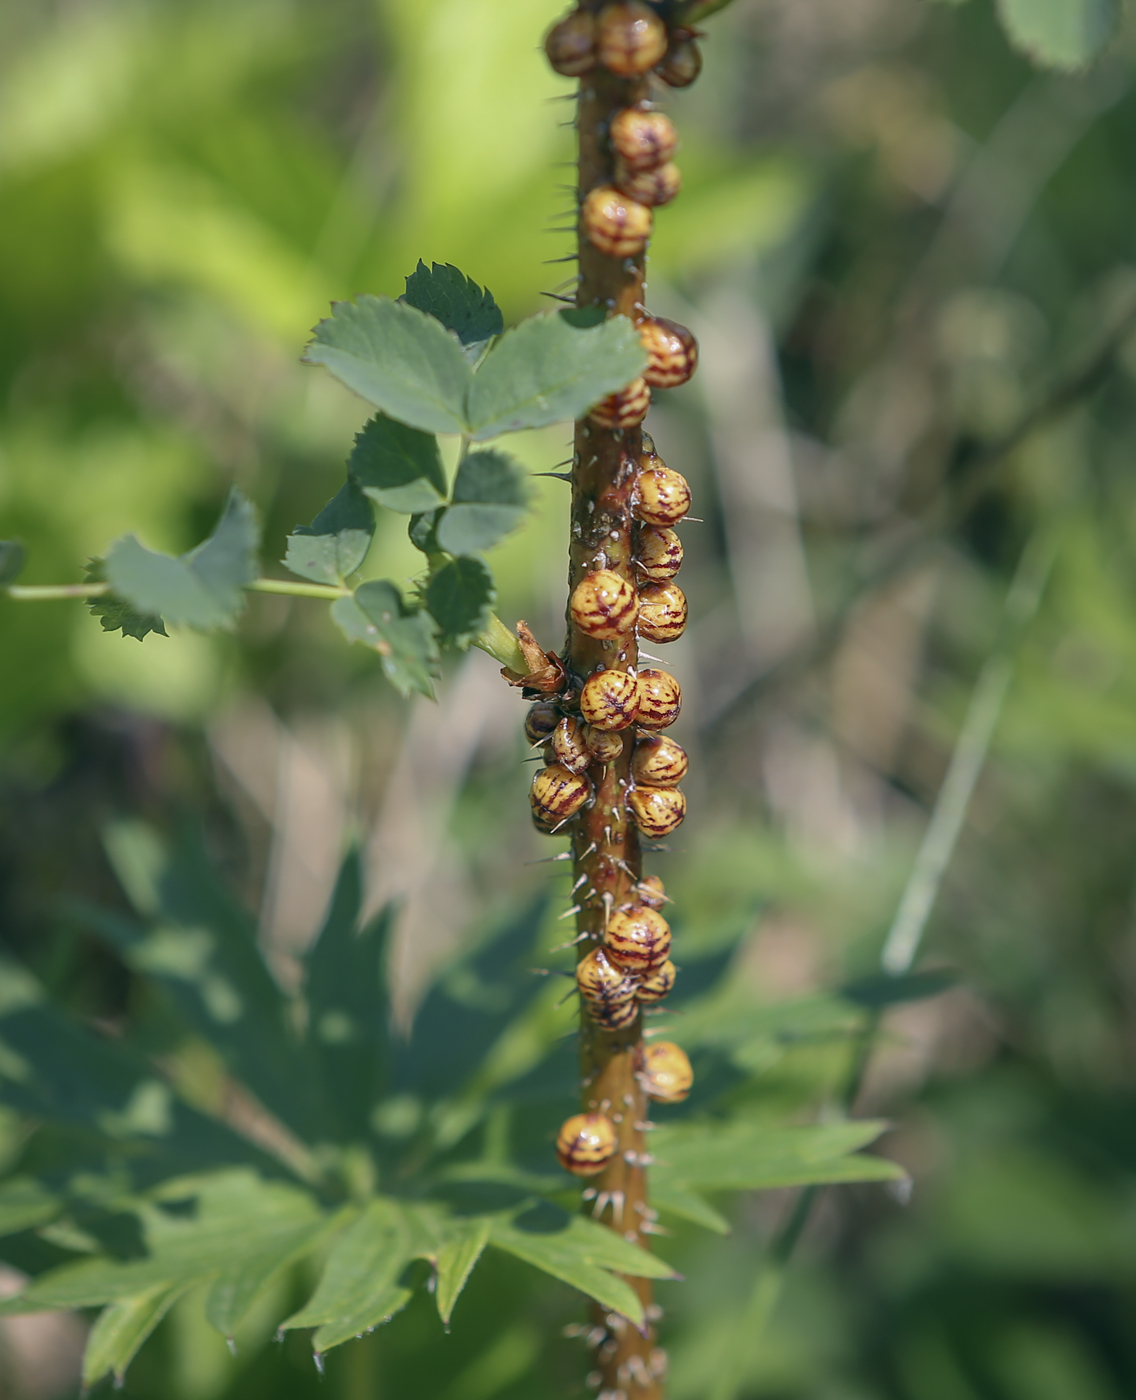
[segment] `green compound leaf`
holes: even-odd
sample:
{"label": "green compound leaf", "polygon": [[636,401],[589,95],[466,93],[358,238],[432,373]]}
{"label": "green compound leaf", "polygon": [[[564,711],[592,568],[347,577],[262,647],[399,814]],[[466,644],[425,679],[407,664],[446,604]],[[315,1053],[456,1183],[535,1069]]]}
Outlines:
{"label": "green compound leaf", "polygon": [[26,553],[25,548],[21,542],[14,540],[0,540],[0,586],[12,583],[21,573],[26,561]]}
{"label": "green compound leaf", "polygon": [[464,403],[472,374],[460,341],[435,318],[406,303],[364,294],[355,302],[334,302],[332,316],[319,323],[303,358],[306,363],[324,365],[349,388],[396,420],[429,432],[459,433],[465,430]]}
{"label": "green compound leaf", "polygon": [[258,1249],[243,1251],[225,1268],[211,1286],[205,1302],[205,1315],[211,1325],[225,1337],[231,1337],[260,1295],[292,1264],[313,1251],[323,1238],[343,1225],[347,1217],[341,1216],[330,1222],[308,1221]]}
{"label": "green compound leaf", "polygon": [[114,592],[143,615],[158,614],[167,621],[203,631],[232,625],[244,606],[244,586],[256,579],[259,526],[253,505],[234,488],[213,536],[179,559],[146,550],[134,536],[127,536],[112,545],[105,562],[106,574]]}
{"label": "green compound leaf", "polygon": [[325,1351],[388,1320],[409,1301],[411,1290],[399,1284],[399,1278],[414,1255],[413,1233],[397,1203],[380,1197],[369,1203],[355,1222],[346,1229],[334,1245],[315,1292],[307,1304],[281,1324],[281,1330],[308,1327],[318,1328],[312,1343],[317,1352]]}
{"label": "green compound leaf", "polygon": [[[93,616],[100,617],[103,631],[121,631],[124,635],[141,641],[151,632],[163,636],[168,636],[162,618],[155,614],[142,614],[123,599],[111,593],[89,600],[88,609]],[[105,561],[96,558],[89,561],[84,570],[85,580],[92,582],[106,582]]]}
{"label": "green compound leaf", "polygon": [[443,503],[446,496],[446,479],[436,438],[379,414],[369,421],[357,436],[348,463],[348,471],[369,498],[393,511],[410,514],[430,511]]}
{"label": "green compound leaf", "polygon": [[435,1301],[443,1324],[449,1323],[456,1302],[489,1240],[491,1223],[487,1217],[481,1217],[461,1222],[454,1226],[449,1236],[436,1254],[437,1275],[435,1291]]}
{"label": "green compound leaf", "polygon": [[1039,66],[1068,71],[1084,68],[1098,56],[1114,33],[1118,18],[1117,0],[998,0],[997,8],[1001,22],[1012,44]]}
{"label": "green compound leaf", "polygon": [[355,481],[349,480],[316,517],[311,526],[297,528],[288,538],[285,566],[300,576],[319,583],[338,584],[360,567],[369,549],[375,528],[374,512],[371,503]]}
{"label": "green compound leaf", "polygon": [[408,609],[395,585],[386,580],[372,580],[361,585],[352,596],[338,599],[330,608],[334,620],[350,641],[363,643],[379,652],[386,677],[404,696],[414,691],[433,699],[432,682],[439,672],[439,658],[435,622],[427,612]]}
{"label": "green compound leaf", "polygon": [[95,1322],[88,1337],[82,1364],[83,1387],[91,1387],[108,1374],[113,1374],[117,1382],[121,1382],[129,1365],[139,1349],[172,1305],[189,1288],[188,1282],[157,1287],[107,1306]]}
{"label": "green compound leaf", "polygon": [[459,466],[453,493],[453,505],[445,511],[437,528],[437,541],[443,551],[455,555],[473,554],[491,548],[521,523],[527,510],[529,499],[527,476],[520,464],[506,453],[490,450],[470,453]]}
{"label": "green compound leaf", "polygon": [[492,574],[481,559],[467,556],[449,561],[432,575],[427,585],[424,599],[426,608],[437,624],[444,641],[460,649],[466,648],[486,627],[496,596]]}
{"label": "green compound leaf", "polygon": [[436,530],[444,512],[440,510],[412,515],[408,528],[408,537],[415,548],[428,555],[442,552],[438,542]]}
{"label": "green compound leaf", "polygon": [[477,363],[490,339],[502,333],[504,326],[502,314],[490,292],[483,288],[452,265],[434,263],[430,269],[420,259],[416,271],[406,279],[406,293],[400,300],[435,318],[457,335],[470,362]]}
{"label": "green compound leaf", "polygon": [[475,440],[483,440],[513,431],[544,426],[581,417],[602,398],[626,386],[645,368],[646,356],[634,327],[627,317],[615,317],[593,326],[581,326],[572,312],[534,316],[504,334],[487,355],[474,378],[468,396],[469,431]]}

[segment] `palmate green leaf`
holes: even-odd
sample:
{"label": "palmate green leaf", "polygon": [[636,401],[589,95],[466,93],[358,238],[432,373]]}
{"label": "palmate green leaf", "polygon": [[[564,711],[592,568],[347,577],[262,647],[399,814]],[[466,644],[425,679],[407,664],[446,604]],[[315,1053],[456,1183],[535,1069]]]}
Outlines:
{"label": "palmate green leaf", "polygon": [[83,1357],[82,1376],[84,1387],[91,1387],[108,1374],[113,1374],[119,1384],[137,1352],[176,1300],[192,1286],[187,1282],[157,1287],[109,1305],[101,1313],[89,1333]]}
{"label": "palmate green leaf", "polygon": [[378,652],[387,678],[405,696],[414,691],[433,699],[433,681],[439,673],[439,654],[434,620],[427,611],[409,609],[395,585],[387,580],[372,580],[360,585],[352,597],[339,598],[331,607],[332,617],[350,641],[363,643]]}
{"label": "palmate green leaf", "polygon": [[424,598],[426,608],[437,624],[443,640],[457,648],[465,648],[483,631],[488,621],[496,596],[493,577],[485,563],[478,558],[466,556],[449,561],[431,576],[426,588]]}
{"label": "palmate green leaf", "polygon": [[434,263],[429,269],[420,259],[416,271],[406,279],[406,292],[400,300],[432,316],[457,335],[470,362],[476,363],[490,339],[503,332],[503,316],[492,295],[452,265]]}
{"label": "palmate green leaf", "polygon": [[491,1223],[487,1216],[454,1223],[443,1245],[438,1249],[436,1259],[437,1274],[435,1292],[436,1305],[442,1322],[448,1325],[456,1302],[489,1240]]}
{"label": "palmate green leaf", "polygon": [[355,301],[334,303],[331,317],[320,322],[303,357],[306,363],[324,365],[344,384],[386,414],[400,422],[431,433],[461,433],[465,426],[465,398],[472,374],[458,337],[433,318],[409,304],[364,294]]}
{"label": "palmate green leaf", "polygon": [[339,584],[358,569],[369,550],[375,529],[374,508],[355,480],[349,480],[316,517],[311,526],[298,528],[288,537],[286,557],[283,562],[293,573],[318,583]]}
{"label": "palmate green leaf", "polygon": [[59,1197],[31,1177],[12,1178],[0,1185],[0,1236],[6,1235],[45,1224],[59,1214],[62,1204]]}
{"label": "palmate green leaf", "polygon": [[18,540],[0,540],[0,587],[14,582],[22,571],[26,561],[26,551],[24,545]]}
{"label": "palmate green leaf", "polygon": [[456,476],[452,498],[453,504],[443,512],[436,530],[437,543],[444,552],[454,555],[474,554],[492,547],[520,524],[528,508],[529,494],[527,475],[519,463],[508,454],[493,449],[469,453],[461,463]]}
{"label": "palmate green leaf", "polygon": [[544,426],[582,416],[602,398],[623,387],[643,371],[647,357],[630,319],[616,316],[597,325],[586,325],[587,317],[568,311],[532,317],[504,334],[484,359],[468,391],[467,428],[475,441],[489,439],[508,432]]}
{"label": "palmate green leaf", "polygon": [[446,495],[446,480],[436,437],[379,414],[369,421],[357,436],[348,463],[350,475],[371,499],[391,510],[411,514],[433,510],[444,502]]}
{"label": "palmate green leaf", "polygon": [[[141,641],[151,633],[168,637],[162,618],[155,614],[143,614],[123,599],[111,593],[88,600],[88,610],[94,616],[99,617],[104,631],[121,631],[123,635]],[[91,582],[106,582],[105,561],[93,557],[84,568],[84,578]]]}
{"label": "palmate green leaf", "polygon": [[876,1139],[888,1126],[878,1120],[783,1128],[751,1123],[690,1123],[658,1130],[651,1144],[657,1160],[652,1177],[664,1191],[673,1185],[704,1190],[752,1190],[828,1182],[900,1180],[905,1174],[899,1166],[884,1158],[857,1154],[857,1149]]}
{"label": "palmate green leaf", "polygon": [[256,578],[260,532],[254,507],[234,488],[213,535],[189,553],[177,558],[146,550],[134,536],[127,536],[113,544],[105,560],[106,576],[114,592],[143,615],[157,614],[169,622],[205,631],[232,625],[244,606],[244,587]]}
{"label": "palmate green leaf", "polygon": [[1115,32],[1119,11],[1116,0],[997,0],[998,15],[1013,45],[1028,56],[1036,65],[1067,71],[1084,68],[1098,56]]}

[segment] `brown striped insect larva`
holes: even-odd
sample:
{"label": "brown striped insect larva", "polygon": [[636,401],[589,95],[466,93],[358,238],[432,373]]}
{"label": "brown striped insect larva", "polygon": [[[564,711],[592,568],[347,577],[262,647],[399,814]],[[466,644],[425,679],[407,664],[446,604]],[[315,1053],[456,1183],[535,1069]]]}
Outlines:
{"label": "brown striped insect larva", "polygon": [[676,788],[644,787],[635,789],[628,795],[628,805],[636,824],[644,835],[653,839],[661,839],[673,833],[682,822],[686,813],[686,799],[683,793]]}
{"label": "brown striped insect larva", "polygon": [[644,1047],[640,1078],[649,1097],[660,1103],[680,1103],[688,1096],[693,1082],[693,1074],[689,1059],[683,1050],[672,1042],[661,1041]]}
{"label": "brown striped insect larva", "polygon": [[668,959],[662,965],[640,981],[637,991],[639,1002],[650,1004],[661,1000],[667,996],[675,985],[677,974],[674,963]]}
{"label": "brown striped insect larva", "polygon": [[584,999],[590,1003],[609,1005],[633,1000],[637,992],[637,983],[624,969],[618,968],[611,962],[603,948],[595,948],[577,964],[576,973],[577,986]]}
{"label": "brown striped insect larva", "polygon": [[580,810],[591,794],[591,784],[583,775],[572,772],[558,764],[552,764],[537,773],[533,778],[530,793],[530,801],[535,819],[545,824],[557,824],[571,818]]}
{"label": "brown striped insect larva", "polygon": [[645,248],[651,234],[653,219],[651,208],[630,199],[612,186],[598,186],[590,191],[584,200],[582,212],[583,227],[589,241],[606,256],[623,258],[637,254]]}
{"label": "brown striped insect larva", "polygon": [[589,416],[600,427],[611,429],[626,429],[641,423],[649,410],[651,399],[651,390],[644,378],[640,377],[634,380],[624,389],[604,399],[592,409]]}
{"label": "brown striped insect larva", "polygon": [[610,916],[604,935],[604,946],[609,960],[618,967],[630,972],[647,973],[662,965],[669,955],[671,943],[671,931],[667,922],[657,911],[642,905],[633,905],[627,908],[618,909]]}
{"label": "brown striped insect larva", "polygon": [[620,732],[606,731],[584,724],[582,738],[595,759],[605,763],[611,762],[618,758],[623,749],[623,736]]}
{"label": "brown striped insect larva", "polygon": [[657,583],[644,584],[639,597],[638,630],[640,636],[654,642],[663,643],[677,640],[685,630],[687,622],[687,602],[682,590],[675,582]]}
{"label": "brown striped insect larva", "polygon": [[689,484],[681,474],[665,466],[657,456],[648,453],[643,460],[643,468],[637,476],[634,509],[637,518],[648,524],[659,526],[671,526],[680,521],[689,511],[691,500]]}
{"label": "brown striped insect larva", "polygon": [[662,909],[668,901],[665,892],[665,887],[660,877],[653,875],[641,879],[636,887],[639,902],[653,909]]}
{"label": "brown striped insect larva", "polygon": [[689,760],[684,748],[671,738],[658,734],[647,734],[638,739],[632,756],[631,773],[636,784],[647,786],[674,787],[686,776],[689,766]]}
{"label": "brown striped insect larva", "polygon": [[560,711],[554,702],[545,700],[536,702],[531,705],[525,719],[524,730],[527,741],[534,747],[546,740],[555,728],[560,718]]}
{"label": "brown striped insect larva", "polygon": [[602,670],[592,674],[582,688],[579,701],[581,714],[586,722],[594,728],[609,731],[625,729],[637,720],[639,688],[637,678],[625,672],[614,670]]}
{"label": "brown striped insect larva", "polygon": [[663,113],[635,108],[624,108],[613,117],[608,138],[617,157],[629,172],[650,170],[667,163],[677,150],[678,138],[676,130],[670,119]]}
{"label": "brown striped insect larva", "polygon": [[601,569],[587,573],[572,592],[570,603],[570,612],[573,623],[589,636],[601,639],[617,639],[631,631],[635,624],[638,610],[638,601],[635,587],[612,570]]}
{"label": "brown striped insect larva", "polygon": [[589,72],[596,65],[596,26],[594,16],[587,10],[577,9],[552,27],[545,38],[545,50],[549,63],[555,71],[563,75],[577,77]]}
{"label": "brown striped insect larva", "polygon": [[599,1114],[578,1114],[566,1119],[558,1133],[556,1151],[560,1165],[571,1174],[579,1176],[592,1176],[601,1172],[615,1154],[618,1140],[615,1126],[606,1116]]}
{"label": "brown striped insect larva", "polygon": [[668,204],[681,192],[682,180],[680,169],[673,161],[651,170],[638,172],[632,171],[622,164],[617,165],[614,183],[623,193],[640,204],[650,207],[659,207]]}
{"label": "brown striped insect larva", "polygon": [[647,668],[639,671],[639,705],[636,720],[641,727],[652,731],[667,728],[677,720],[681,709],[681,687],[673,676],[663,671]]}
{"label": "brown striped insect larva", "polygon": [[555,762],[572,773],[578,774],[584,772],[592,761],[592,754],[583,737],[584,725],[573,716],[563,716],[553,732],[551,746]]}
{"label": "brown striped insect larva", "polygon": [[640,530],[637,544],[636,561],[638,568],[647,579],[656,582],[665,582],[675,578],[681,566],[683,557],[683,547],[677,534],[669,528],[646,527]]}
{"label": "brown striped insect larva", "polygon": [[688,86],[697,79],[702,69],[702,56],[693,31],[685,28],[678,28],[672,33],[666,54],[656,70],[660,78],[671,87],[680,88]]}
{"label": "brown striped insect larva", "polygon": [[647,317],[638,325],[640,339],[648,355],[648,364],[643,376],[651,386],[663,388],[675,387],[688,381],[696,370],[698,359],[698,348],[696,338],[686,327],[666,318]]}
{"label": "brown striped insect larva", "polygon": [[627,1000],[603,1003],[591,1002],[586,1003],[589,1015],[596,1024],[608,1031],[624,1030],[635,1023],[639,1015],[640,1005],[637,997],[633,996]]}
{"label": "brown striped insect larva", "polygon": [[668,46],[668,36],[665,24],[642,0],[615,0],[600,10],[597,22],[597,52],[600,63],[611,72],[625,78],[648,72],[665,56]]}

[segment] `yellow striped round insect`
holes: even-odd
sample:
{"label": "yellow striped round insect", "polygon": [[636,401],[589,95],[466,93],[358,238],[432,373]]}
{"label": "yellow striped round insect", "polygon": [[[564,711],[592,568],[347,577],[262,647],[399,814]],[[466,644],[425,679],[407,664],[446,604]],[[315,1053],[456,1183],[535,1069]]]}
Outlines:
{"label": "yellow striped round insect", "polygon": [[585,197],[582,210],[582,223],[587,238],[599,251],[610,257],[625,258],[642,252],[650,238],[653,222],[651,209],[632,200],[613,187],[604,185],[593,188]]}
{"label": "yellow striped round insect", "polygon": [[682,190],[682,177],[679,167],[673,162],[669,162],[649,171],[633,172],[621,164],[617,165],[614,183],[623,193],[640,204],[650,207],[661,207],[671,202]]}
{"label": "yellow striped round insect", "polygon": [[634,511],[639,520],[654,526],[672,526],[684,518],[690,510],[691,492],[686,479],[678,472],[666,467],[655,454],[647,454],[643,459],[643,467],[636,480]]}
{"label": "yellow striped round insect", "polygon": [[561,717],[559,709],[553,701],[538,701],[531,705],[525,719],[524,730],[527,741],[534,747],[546,741],[556,727]]}
{"label": "yellow striped round insect", "polygon": [[637,896],[639,902],[651,908],[658,910],[663,908],[668,901],[662,880],[656,875],[641,878],[635,888]]}
{"label": "yellow striped round insect", "polygon": [[645,668],[638,672],[639,689],[636,722],[644,729],[655,731],[667,728],[678,719],[681,709],[681,689],[677,680],[669,673],[652,668]]}
{"label": "yellow striped round insect", "polygon": [[595,17],[587,10],[577,9],[552,27],[545,38],[545,51],[550,64],[555,71],[566,76],[578,77],[592,70],[596,64],[596,30]]}
{"label": "yellow striped round insect", "polygon": [[554,763],[539,771],[533,778],[530,793],[530,801],[535,819],[542,823],[554,825],[561,823],[576,815],[591,795],[592,787],[587,778]]}
{"label": "yellow striped round insect", "polygon": [[604,933],[604,946],[608,959],[616,966],[630,972],[641,974],[650,972],[667,960],[671,945],[671,930],[666,920],[655,910],[643,905],[634,905],[613,911]]}
{"label": "yellow striped round insect", "polygon": [[676,576],[682,564],[683,548],[680,539],[673,529],[662,527],[641,527],[636,548],[636,564],[641,573],[651,582],[668,582]]}
{"label": "yellow striped round insect", "polygon": [[661,839],[673,833],[683,821],[686,813],[686,799],[684,794],[677,788],[643,787],[634,789],[628,796],[628,805],[636,825],[643,834],[652,839]]}
{"label": "yellow striped round insect", "polygon": [[582,686],[579,701],[581,714],[588,725],[599,730],[610,731],[625,729],[637,720],[639,708],[639,683],[636,677],[622,671],[606,669],[594,672]]}
{"label": "yellow striped round insect", "polygon": [[558,1134],[556,1146],[557,1157],[562,1167],[571,1174],[582,1177],[593,1176],[602,1171],[615,1155],[619,1143],[615,1125],[604,1114],[574,1114],[564,1122]]}
{"label": "yellow striped round insect", "polygon": [[570,601],[570,613],[572,620],[581,631],[594,638],[615,640],[629,633],[634,627],[638,611],[638,598],[634,586],[612,570],[602,569],[588,572],[573,590]]}
{"label": "yellow striped round insect", "polygon": [[672,32],[666,54],[656,70],[660,78],[671,87],[680,88],[688,86],[698,78],[702,69],[702,58],[694,31],[686,28],[678,28]]}
{"label": "yellow striped round insect", "polygon": [[684,748],[671,738],[658,734],[646,734],[638,737],[632,757],[631,768],[632,777],[637,785],[654,786],[667,788],[676,786],[686,776],[689,766],[689,758]]}
{"label": "yellow striped round insect", "polygon": [[682,1048],[672,1042],[660,1041],[644,1047],[640,1080],[649,1098],[662,1103],[679,1103],[686,1099],[693,1084],[693,1074],[689,1059]]}
{"label": "yellow striped round insect", "polygon": [[669,162],[678,147],[677,132],[669,117],[662,113],[637,107],[631,107],[620,110],[612,120],[609,132],[609,139],[616,157],[630,173],[654,169]]}
{"label": "yellow striped round insect", "polygon": [[625,430],[641,423],[649,410],[651,401],[651,390],[644,378],[640,377],[634,380],[624,389],[602,400],[590,412],[589,416],[594,423],[603,428],[615,430]]}
{"label": "yellow striped round insect", "polygon": [[615,0],[600,9],[597,21],[597,52],[600,63],[611,72],[623,77],[631,77],[648,72],[665,56],[668,45],[667,29],[662,20],[641,0]]}
{"label": "yellow striped round insect", "polygon": [[610,960],[602,946],[594,949],[578,962],[576,970],[577,987],[587,1003],[608,1006],[623,1003],[635,998],[638,984],[624,970],[615,966]]}
{"label": "yellow striped round insect", "polygon": [[563,715],[553,732],[551,746],[555,762],[572,773],[581,774],[589,767],[593,756],[583,737],[583,732],[586,727],[577,718]]}
{"label": "yellow striped round insect", "polygon": [[596,1002],[585,1002],[590,1018],[604,1030],[613,1032],[626,1029],[635,1024],[640,1012],[639,1001],[633,996],[626,1000],[602,1003]]}
{"label": "yellow striped round insect", "polygon": [[648,1004],[657,1002],[666,997],[673,988],[677,975],[674,963],[669,959],[647,976],[639,983],[637,995],[640,1002]]}
{"label": "yellow striped round insect", "polygon": [[690,330],[676,322],[662,317],[647,317],[639,324],[638,331],[641,342],[648,355],[648,364],[643,376],[651,386],[661,388],[673,388],[687,382],[696,370],[698,361],[698,348],[696,339]]}
{"label": "yellow striped round insect", "polygon": [[593,757],[600,762],[608,763],[616,760],[623,751],[624,742],[622,733],[611,731],[605,731],[586,724],[582,726],[582,737]]}
{"label": "yellow striped round insect", "polygon": [[688,612],[686,598],[681,588],[674,582],[658,583],[647,583],[641,590],[639,598],[638,631],[640,636],[654,642],[664,643],[676,640],[685,632]]}

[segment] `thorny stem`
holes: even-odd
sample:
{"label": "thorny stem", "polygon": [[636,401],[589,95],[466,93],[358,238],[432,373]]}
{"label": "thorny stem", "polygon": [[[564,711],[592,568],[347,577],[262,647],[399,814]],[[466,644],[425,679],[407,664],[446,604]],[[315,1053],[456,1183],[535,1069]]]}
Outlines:
{"label": "thorny stem", "polygon": [[[643,1042],[642,1014],[625,1031],[604,1031],[582,1008],[580,1042],[584,1111],[606,1113],[617,1127],[620,1142],[615,1157],[585,1195],[596,1217],[637,1245],[648,1244],[643,1227],[651,1222],[644,1159],[648,1099],[636,1073]],[[631,492],[642,443],[641,429],[606,430],[585,419],[575,426],[569,593],[589,570],[608,569],[637,585],[633,556]],[[620,757],[609,765],[595,763],[590,771],[596,798],[574,824],[573,842],[576,879],[582,881],[578,927],[581,959],[602,941],[609,910],[629,901],[642,869],[638,835],[625,803],[633,742],[629,731]],[[651,87],[647,78],[622,79],[598,68],[581,80],[577,116],[579,147],[578,190],[581,200],[595,186],[611,182],[611,158],[602,144],[607,125],[615,111],[647,99]],[[595,1320],[604,1333],[595,1353],[600,1395],[624,1395],[639,1400],[661,1400],[660,1357],[649,1321],[642,1334],[620,1318],[597,1307]],[[580,278],[576,303],[582,307],[599,305],[637,321],[643,316],[645,256],[613,259],[589,243],[581,225],[578,236]],[[574,683],[580,683],[599,666],[627,671],[638,666],[637,644],[633,634],[625,641],[600,642],[574,626],[569,615],[566,658]],[[630,1279],[650,1318],[656,1316],[649,1279]]]}

